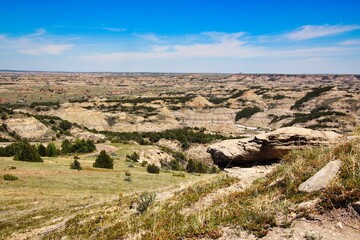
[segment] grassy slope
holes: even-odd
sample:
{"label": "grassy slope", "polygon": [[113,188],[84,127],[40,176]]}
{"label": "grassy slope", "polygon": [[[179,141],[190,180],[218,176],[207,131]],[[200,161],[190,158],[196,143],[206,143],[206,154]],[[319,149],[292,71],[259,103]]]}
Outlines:
{"label": "grassy slope", "polygon": [[[92,165],[95,160],[95,156],[83,158],[81,156],[80,162],[84,170],[80,171],[69,169],[69,165],[72,160],[72,156],[51,158],[44,158],[44,163],[35,163],[14,161],[12,158],[0,158],[0,176],[6,173],[10,173],[20,178],[15,181],[8,181],[0,180],[0,227],[1,231],[0,238],[7,236],[12,232],[23,231],[27,228],[34,228],[44,225],[46,221],[59,217],[63,217],[71,214],[78,208],[93,204],[117,200],[119,193],[128,195],[147,190],[154,190],[174,186],[188,182],[210,177],[209,175],[195,176],[186,173],[186,178],[178,177],[174,177],[171,172],[161,172],[159,175],[147,173],[145,168],[137,165],[133,168],[128,167],[129,163],[125,161],[125,155],[146,148],[150,146],[115,144],[119,149],[114,157],[115,161],[114,170],[96,169],[92,168]],[[131,171],[131,182],[124,181],[125,175],[125,171]],[[16,170],[5,170],[8,166],[16,166]]]}
{"label": "grassy slope", "polygon": [[[214,202],[205,209],[188,214],[184,214],[182,210],[189,207],[212,192],[234,183],[233,179],[220,176],[210,181],[196,184],[180,192],[166,201],[154,203],[145,213],[141,214],[128,210],[131,199],[125,199],[119,206],[109,205],[90,213],[79,215],[67,224],[65,229],[47,237],[52,238],[68,235],[74,238],[88,238],[92,237],[104,239],[111,239],[136,236],[145,239],[159,239],[210,238],[217,238],[222,235],[222,227],[239,228],[249,231],[259,237],[266,235],[269,229],[276,226],[289,227],[293,219],[310,216],[308,211],[297,207],[298,203],[318,198],[321,200],[314,211],[322,213],[329,211],[334,208],[346,208],[352,202],[360,199],[360,137],[349,140],[344,139],[338,145],[331,148],[311,148],[301,151],[295,151],[287,156],[279,167],[267,176],[257,180],[248,190],[235,192]],[[297,190],[299,184],[306,180],[333,159],[340,159],[344,163],[338,178],[326,189],[312,193],[302,193]]]}

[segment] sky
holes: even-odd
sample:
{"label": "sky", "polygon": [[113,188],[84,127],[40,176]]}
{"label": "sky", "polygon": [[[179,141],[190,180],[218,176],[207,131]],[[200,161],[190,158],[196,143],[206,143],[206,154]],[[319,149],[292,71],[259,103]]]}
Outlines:
{"label": "sky", "polygon": [[360,74],[360,0],[237,0],[114,0],[88,1],[80,0],[0,0],[0,69],[44,71],[121,72],[167,72],[272,73],[313,73]]}

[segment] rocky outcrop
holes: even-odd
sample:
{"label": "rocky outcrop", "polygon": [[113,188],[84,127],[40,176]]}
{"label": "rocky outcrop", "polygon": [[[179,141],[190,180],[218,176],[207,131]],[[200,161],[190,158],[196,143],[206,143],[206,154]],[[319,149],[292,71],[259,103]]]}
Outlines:
{"label": "rocky outcrop", "polygon": [[165,163],[169,162],[174,158],[167,153],[157,148],[149,148],[139,153],[139,163],[147,162],[149,164],[154,164],[158,166],[159,167],[161,167],[161,162]]}
{"label": "rocky outcrop", "polygon": [[317,191],[324,188],[329,185],[331,181],[335,178],[340,169],[342,162],[339,160],[333,160],[335,161],[330,161],[327,165],[320,170],[314,175],[306,181],[301,184],[300,185],[298,189],[300,190],[298,191],[308,192],[312,192]]}
{"label": "rocky outcrop", "polygon": [[290,150],[302,148],[308,146],[315,146],[326,145],[337,140],[341,136],[334,132],[313,130],[309,129],[292,127],[286,127],[267,133],[260,134],[251,138],[227,140],[212,145],[208,148],[208,152],[210,153],[215,164],[222,165],[240,165],[246,163],[258,161],[269,161],[278,159],[287,154]]}
{"label": "rocky outcrop", "polygon": [[213,104],[211,103],[205,98],[201,96],[197,96],[186,103],[186,106],[190,107],[199,108],[203,108],[211,106],[213,106]]}
{"label": "rocky outcrop", "polygon": [[17,118],[10,118],[4,122],[6,126],[8,132],[14,132],[22,138],[33,141],[39,141],[50,140],[53,133],[52,132],[49,128],[39,121],[33,117],[21,117]]}

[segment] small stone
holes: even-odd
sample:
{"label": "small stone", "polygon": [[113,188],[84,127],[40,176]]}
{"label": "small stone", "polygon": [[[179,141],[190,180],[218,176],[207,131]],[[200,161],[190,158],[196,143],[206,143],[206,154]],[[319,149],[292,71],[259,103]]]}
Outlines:
{"label": "small stone", "polygon": [[339,221],[336,225],[337,228],[342,229],[343,229],[343,224],[340,222]]}
{"label": "small stone", "polygon": [[352,206],[356,212],[360,214],[360,201],[359,201],[352,203]]}

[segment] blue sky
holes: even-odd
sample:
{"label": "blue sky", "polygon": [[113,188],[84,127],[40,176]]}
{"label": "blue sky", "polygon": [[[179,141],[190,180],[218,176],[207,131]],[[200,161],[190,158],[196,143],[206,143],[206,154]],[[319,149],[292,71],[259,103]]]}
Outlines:
{"label": "blue sky", "polygon": [[73,0],[52,1],[48,0],[0,0],[0,69],[59,71],[74,71],[189,72],[299,73],[360,73],[360,0],[278,1],[203,0],[172,0],[93,1]]}

